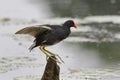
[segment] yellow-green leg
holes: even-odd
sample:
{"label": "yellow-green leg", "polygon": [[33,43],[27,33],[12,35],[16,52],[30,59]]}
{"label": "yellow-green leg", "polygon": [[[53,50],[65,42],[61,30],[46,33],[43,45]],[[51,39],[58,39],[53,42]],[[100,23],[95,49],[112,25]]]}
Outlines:
{"label": "yellow-green leg", "polygon": [[[64,62],[59,55],[53,53],[45,49],[45,46],[41,45],[40,48],[41,51],[45,54],[46,54],[46,56],[51,58],[59,63],[62,63],[59,61],[60,59],[61,60],[64,64]],[[51,57],[53,56],[57,56],[59,59],[59,60],[58,59],[56,58]]]}

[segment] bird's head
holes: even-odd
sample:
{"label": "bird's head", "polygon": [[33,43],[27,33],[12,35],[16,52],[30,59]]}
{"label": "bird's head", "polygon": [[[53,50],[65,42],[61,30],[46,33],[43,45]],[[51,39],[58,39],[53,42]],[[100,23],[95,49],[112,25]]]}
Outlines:
{"label": "bird's head", "polygon": [[67,20],[63,25],[65,26],[77,28],[76,23],[72,20]]}

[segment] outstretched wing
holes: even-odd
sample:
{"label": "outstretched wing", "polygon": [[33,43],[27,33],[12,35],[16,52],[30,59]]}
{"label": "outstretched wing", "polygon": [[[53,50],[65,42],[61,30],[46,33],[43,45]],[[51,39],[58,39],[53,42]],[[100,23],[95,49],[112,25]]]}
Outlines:
{"label": "outstretched wing", "polygon": [[39,34],[41,34],[46,31],[52,31],[52,30],[49,26],[41,25],[35,25],[37,26],[32,26],[24,28],[16,32],[15,34],[27,34],[31,35],[36,38]]}

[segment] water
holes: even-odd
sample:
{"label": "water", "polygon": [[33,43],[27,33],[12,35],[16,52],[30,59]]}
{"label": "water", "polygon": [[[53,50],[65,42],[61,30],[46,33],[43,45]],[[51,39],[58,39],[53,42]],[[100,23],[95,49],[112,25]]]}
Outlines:
{"label": "water", "polygon": [[[35,49],[31,52],[28,51],[28,49],[34,39],[33,37],[27,35],[27,36],[22,35],[22,36],[13,34],[16,32],[16,31],[24,27],[37,24],[45,24],[47,23],[52,24],[57,23],[55,24],[60,24],[64,22],[65,20],[72,19],[77,23],[78,29],[72,29],[72,32],[69,38],[66,39],[62,42],[53,46],[46,48],[53,52],[59,54],[65,62],[65,64],[60,64],[61,70],[61,79],[66,80],[116,80],[120,79],[120,72],[119,68],[120,64],[120,53],[119,55],[120,49],[119,50],[120,42],[119,43],[120,36],[119,31],[120,27],[119,23],[120,19],[119,16],[107,16],[95,16],[87,17],[83,19],[75,18],[73,18],[51,17],[55,14],[50,14],[52,13],[47,2],[41,0],[41,8],[37,7],[37,6],[32,4],[28,1],[18,0],[17,1],[13,0],[8,5],[9,8],[4,9],[0,9],[2,13],[1,12],[0,18],[1,16],[0,23],[0,49],[0,79],[3,80],[36,80],[40,79],[43,73],[46,62],[46,58],[44,54],[37,48]],[[6,11],[8,11],[10,10],[9,14],[6,14]],[[7,3],[3,0],[3,4]],[[17,5],[19,7],[14,7]],[[26,14],[31,13],[28,15]],[[42,13],[45,12],[44,14]]]}

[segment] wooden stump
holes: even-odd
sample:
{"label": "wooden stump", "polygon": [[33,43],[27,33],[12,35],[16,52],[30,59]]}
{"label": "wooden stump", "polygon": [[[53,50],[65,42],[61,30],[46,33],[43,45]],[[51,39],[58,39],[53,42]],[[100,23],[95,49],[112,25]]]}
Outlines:
{"label": "wooden stump", "polygon": [[[50,58],[47,60],[47,62],[44,73],[41,80],[59,80],[60,67],[58,66],[56,61]],[[53,58],[55,58],[54,55]]]}

